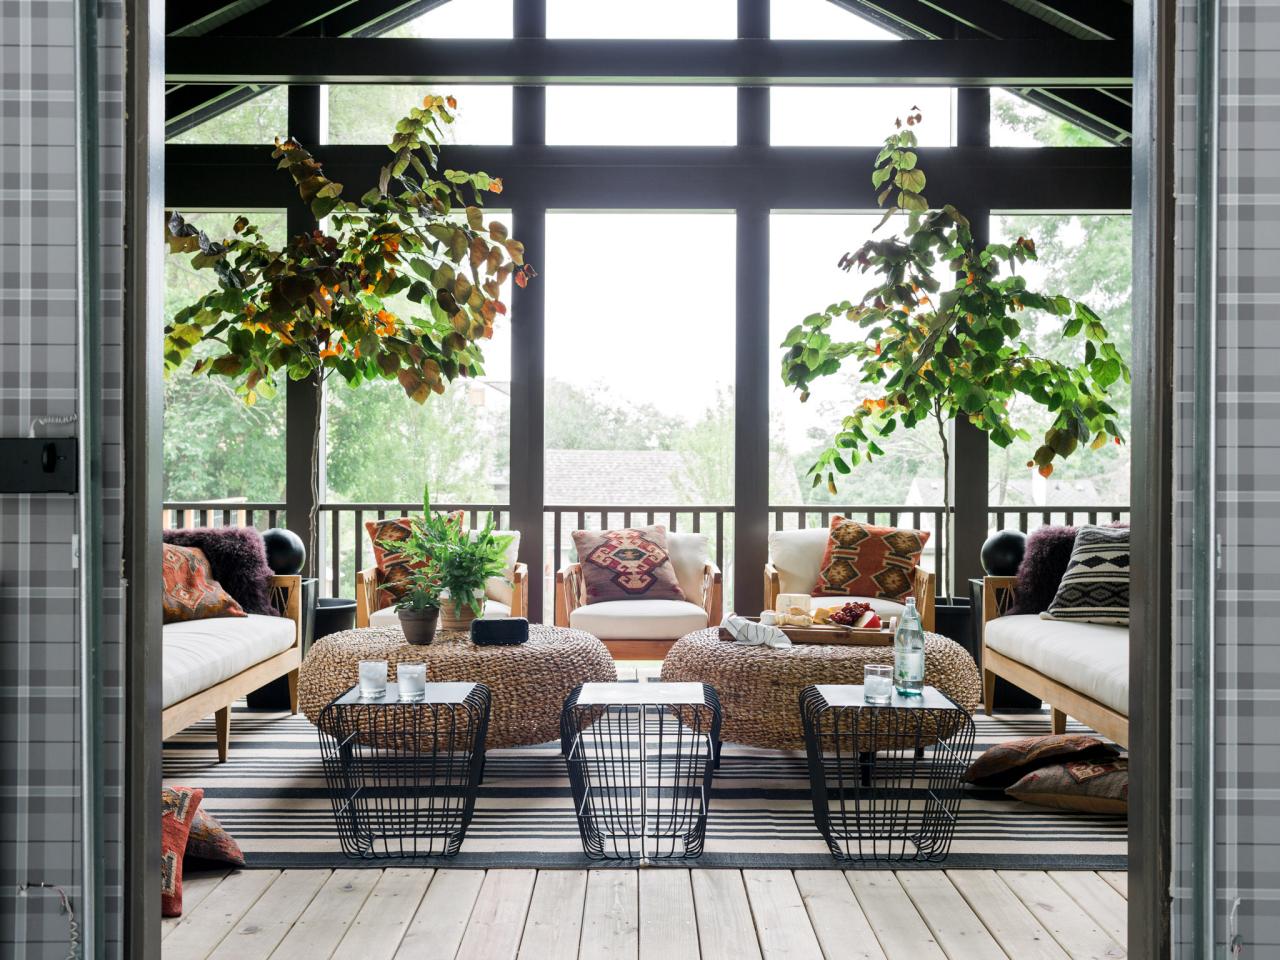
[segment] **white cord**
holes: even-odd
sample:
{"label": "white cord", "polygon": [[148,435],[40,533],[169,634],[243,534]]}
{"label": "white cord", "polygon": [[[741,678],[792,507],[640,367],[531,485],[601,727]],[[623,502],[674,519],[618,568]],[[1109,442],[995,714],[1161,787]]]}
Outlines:
{"label": "white cord", "polygon": [[31,422],[28,435],[29,438],[36,438],[38,429],[48,425],[66,425],[76,423],[78,419],[78,415],[73,413],[68,415],[36,417]]}
{"label": "white cord", "polygon": [[62,911],[68,916],[68,939],[69,951],[65,960],[78,960],[80,941],[80,928],[69,898],[65,891],[59,886],[46,882],[20,884],[18,888],[19,896],[25,898],[29,889],[34,888],[54,891],[59,899]]}

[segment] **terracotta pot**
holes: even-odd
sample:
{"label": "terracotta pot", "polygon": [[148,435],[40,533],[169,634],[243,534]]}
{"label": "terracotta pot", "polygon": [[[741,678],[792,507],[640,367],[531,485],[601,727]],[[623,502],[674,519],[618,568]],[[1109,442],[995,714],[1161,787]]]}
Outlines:
{"label": "terracotta pot", "polygon": [[440,629],[452,631],[468,631],[472,622],[477,618],[470,606],[466,604],[456,604],[451,600],[445,600],[440,611]]}
{"label": "terracotta pot", "polygon": [[437,608],[429,608],[420,611],[404,610],[398,612],[398,617],[407,642],[412,645],[427,645],[431,643],[436,633],[438,620],[441,611]]}

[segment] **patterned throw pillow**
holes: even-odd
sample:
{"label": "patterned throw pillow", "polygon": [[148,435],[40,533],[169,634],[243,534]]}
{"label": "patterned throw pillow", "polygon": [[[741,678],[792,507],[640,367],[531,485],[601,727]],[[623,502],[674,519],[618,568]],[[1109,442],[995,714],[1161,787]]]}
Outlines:
{"label": "patterned throw pillow", "polygon": [[647,527],[605,531],[574,531],[572,535],[581,566],[587,603],[633,599],[685,600],[668,552],[666,530],[661,524]]}
{"label": "patterned throw pillow", "polygon": [[161,881],[162,915],[166,917],[180,916],[182,911],[182,874],[183,860],[190,830],[203,795],[203,789],[179,787],[175,788],[164,788],[162,800],[162,876]]}
{"label": "patterned throw pillow", "polygon": [[1075,761],[1050,766],[1031,772],[1005,791],[1008,795],[1033,804],[1088,813],[1127,814],[1128,774],[1127,758],[1119,758],[1113,760],[1091,761]]}
{"label": "patterned throw pillow", "polygon": [[209,564],[201,549],[163,544],[163,623],[170,623],[218,617],[245,617],[246,613],[231,595],[213,578]]}
{"label": "patterned throw pillow", "polygon": [[817,582],[811,592],[813,596],[851,596],[886,599],[901,602],[912,594],[914,573],[930,536],[930,532],[870,525],[836,515],[832,517],[828,540]]}
{"label": "patterned throw pillow", "polygon": [[1081,526],[1077,533],[1070,561],[1053,600],[1048,609],[1039,615],[1044,619],[1126,625],[1129,621],[1130,541],[1129,528],[1089,526]]}
{"label": "patterned throw pillow", "polygon": [[[408,581],[411,574],[419,565],[410,562],[400,554],[383,546],[383,541],[404,541],[411,535],[410,517],[400,517],[365,522],[365,526],[371,541],[377,572],[377,583],[380,588],[377,592],[379,609],[391,606],[400,599],[409,589]],[[461,526],[466,520],[461,510],[448,515]]]}
{"label": "patterned throw pillow", "polygon": [[987,750],[973,762],[965,773],[963,779],[978,786],[1004,788],[1012,785],[1029,772],[1052,763],[1060,763],[1066,758],[1073,760],[1109,760],[1119,756],[1119,748],[1095,736],[1080,734],[1066,734],[1022,738],[998,743]]}
{"label": "patterned throw pillow", "polygon": [[198,808],[191,826],[185,849],[186,858],[227,864],[241,867],[245,866],[245,859],[237,842],[215,817],[202,808]]}

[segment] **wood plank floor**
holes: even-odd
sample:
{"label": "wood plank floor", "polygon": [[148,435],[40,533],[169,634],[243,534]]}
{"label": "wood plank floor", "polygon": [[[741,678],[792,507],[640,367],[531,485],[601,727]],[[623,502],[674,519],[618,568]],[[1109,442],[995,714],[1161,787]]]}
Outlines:
{"label": "wood plank floor", "polygon": [[242,871],[191,876],[184,885],[185,916],[164,921],[162,953],[172,960],[224,957],[239,960],[330,960],[348,957],[364,960],[607,960],[781,960],[930,960],[1112,960],[1124,957],[1126,877],[1123,873],[958,870],[952,871],[841,871],[621,869],[576,871],[387,869]]}

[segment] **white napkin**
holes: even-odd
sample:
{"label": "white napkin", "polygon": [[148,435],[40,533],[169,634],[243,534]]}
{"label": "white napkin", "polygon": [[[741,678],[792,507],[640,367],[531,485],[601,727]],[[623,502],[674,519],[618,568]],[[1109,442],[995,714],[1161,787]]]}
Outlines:
{"label": "white napkin", "polygon": [[746,646],[766,645],[772,648],[786,648],[792,645],[791,641],[781,628],[752,621],[737,615],[730,615],[723,620],[722,627],[732,635],[736,644]]}

